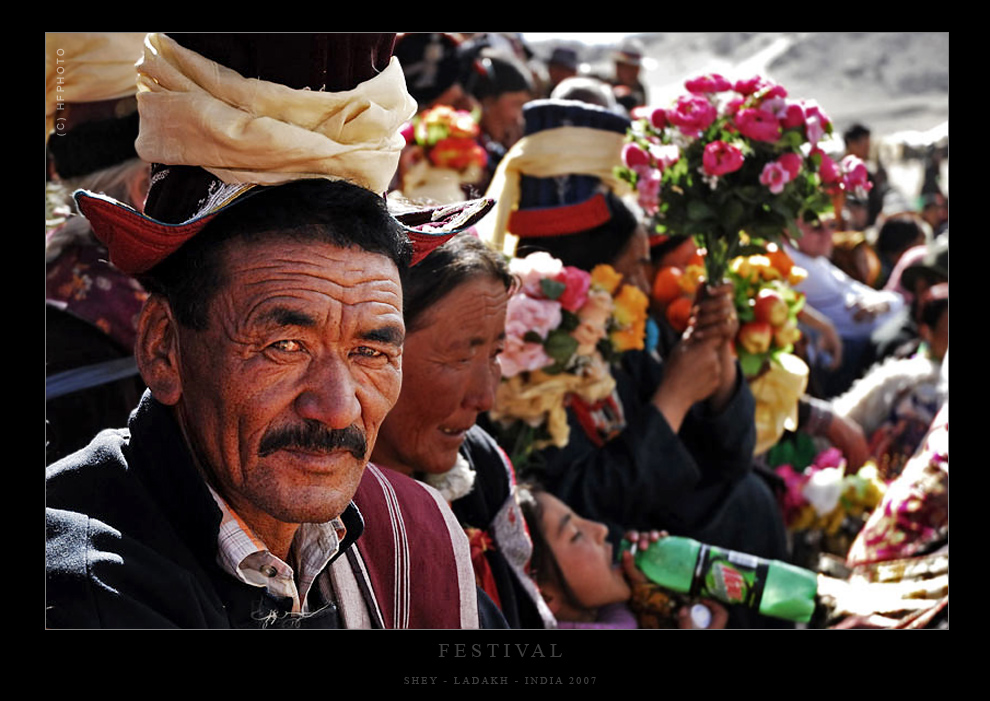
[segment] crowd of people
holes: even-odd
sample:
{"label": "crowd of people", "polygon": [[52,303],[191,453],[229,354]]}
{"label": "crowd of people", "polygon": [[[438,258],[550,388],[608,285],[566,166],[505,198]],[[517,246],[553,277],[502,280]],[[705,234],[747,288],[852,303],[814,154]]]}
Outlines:
{"label": "crowd of people", "polygon": [[[812,626],[947,626],[947,591],[929,608],[861,610],[854,605],[849,573],[877,582],[876,569],[892,559],[947,557],[947,439],[948,378],[948,207],[936,168],[919,193],[900,193],[877,165],[868,127],[849,124],[841,143],[871,168],[869,196],[799,221],[774,250],[803,272],[792,286],[803,301],[796,354],[808,379],[791,403],[792,420],[767,445],[754,418],[763,399],[737,357],[741,302],[731,281],[708,281],[677,325],[655,303],[658,276],[666,268],[686,269],[705,252],[691,235],[659,235],[616,173],[627,131],[650,102],[643,75],[647,51],[635,38],[617,46],[607,68],[591,71],[568,45],[541,59],[516,34],[116,34],[47,34],[46,181],[46,622],[49,627],[552,628],[692,628],[694,596],[666,591],[648,580],[624,545],[677,535],[766,559],[800,564],[828,576]],[[563,368],[518,369],[517,310],[533,293],[521,263],[549,260],[558,309],[573,347],[610,348],[609,358],[583,366],[588,384],[550,399],[551,440],[538,421],[511,422],[502,391],[519,371],[573,379]],[[845,524],[851,541],[806,552],[810,527],[797,528],[787,506],[795,495],[787,474],[812,481],[822,454],[835,455],[843,477],[869,473],[887,494]],[[603,273],[643,306],[638,344],[616,351],[594,320],[564,300],[572,278],[590,300]],[[705,598],[710,628],[795,627],[743,605]],[[915,521],[893,501],[901,493],[926,504]]]}

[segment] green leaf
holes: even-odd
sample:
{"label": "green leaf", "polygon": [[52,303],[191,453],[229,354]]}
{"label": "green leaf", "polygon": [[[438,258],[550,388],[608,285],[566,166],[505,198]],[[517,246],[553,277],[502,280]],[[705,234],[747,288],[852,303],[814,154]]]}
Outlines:
{"label": "green leaf", "polygon": [[562,295],[566,288],[565,283],[555,280],[547,278],[540,279],[540,285],[543,293],[548,299],[555,300],[559,298]]}
{"label": "green leaf", "polygon": [[741,349],[737,349],[737,353],[741,368],[745,376],[752,377],[758,374],[762,367],[765,359],[762,355],[755,355]]}
{"label": "green leaf", "polygon": [[525,333],[522,338],[523,341],[530,343],[542,344],[544,339],[537,332],[530,330]]}
{"label": "green leaf", "polygon": [[550,332],[544,346],[546,353],[552,358],[559,363],[566,363],[576,351],[579,345],[576,339],[567,332],[559,328]]}
{"label": "green leaf", "polygon": [[724,205],[720,211],[720,222],[726,231],[738,231],[741,227],[745,213],[745,209],[742,203],[737,199],[731,198]]}
{"label": "green leaf", "polygon": [[714,219],[714,213],[710,206],[704,201],[697,199],[691,199],[687,204],[687,215],[688,219],[694,222],[699,222],[710,219]]}
{"label": "green leaf", "polygon": [[800,148],[804,142],[804,138],[799,129],[790,129],[785,130],[778,144],[785,146],[791,150],[796,150]]}
{"label": "green leaf", "polygon": [[575,330],[580,324],[580,318],[574,313],[562,308],[561,313],[562,321],[558,328],[569,333]]}

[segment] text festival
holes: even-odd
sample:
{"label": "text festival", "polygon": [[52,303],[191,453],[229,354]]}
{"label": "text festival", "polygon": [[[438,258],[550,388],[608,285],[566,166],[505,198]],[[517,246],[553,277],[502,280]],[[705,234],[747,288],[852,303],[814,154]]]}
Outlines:
{"label": "text festival", "polygon": [[545,653],[541,645],[488,643],[484,644],[475,643],[470,645],[463,643],[457,643],[451,644],[439,643],[439,657],[507,657],[559,658],[563,655],[556,650],[557,643],[548,645],[549,653]]}

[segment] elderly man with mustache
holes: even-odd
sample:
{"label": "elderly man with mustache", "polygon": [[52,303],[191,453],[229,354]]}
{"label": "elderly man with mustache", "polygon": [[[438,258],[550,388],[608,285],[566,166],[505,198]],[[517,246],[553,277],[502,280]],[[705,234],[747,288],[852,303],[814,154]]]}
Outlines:
{"label": "elderly man with mustache", "polygon": [[148,389],[124,430],[103,431],[85,448],[47,468],[47,620],[50,627],[168,627],[461,628],[505,624],[474,582],[467,540],[439,493],[368,464],[382,421],[399,396],[404,329],[399,272],[486,211],[485,202],[464,204],[453,221],[427,215],[428,232],[390,214],[381,195],[395,170],[401,145],[398,129],[414,110],[397,63],[391,59],[392,35],[148,35],[138,73],[141,130],[137,151],[154,166],[144,215],[95,193],[78,192],[77,203],[119,268],[140,278],[150,295],[141,313],[134,356]]}

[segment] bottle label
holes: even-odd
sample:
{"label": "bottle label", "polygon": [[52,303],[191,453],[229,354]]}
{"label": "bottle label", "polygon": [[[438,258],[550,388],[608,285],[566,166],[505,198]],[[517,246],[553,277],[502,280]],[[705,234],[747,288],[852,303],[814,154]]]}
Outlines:
{"label": "bottle label", "polygon": [[766,577],[767,565],[754,557],[730,551],[724,551],[715,547],[703,545],[699,555],[691,594],[695,596],[713,598],[728,604],[740,604],[752,607],[758,607]]}

